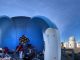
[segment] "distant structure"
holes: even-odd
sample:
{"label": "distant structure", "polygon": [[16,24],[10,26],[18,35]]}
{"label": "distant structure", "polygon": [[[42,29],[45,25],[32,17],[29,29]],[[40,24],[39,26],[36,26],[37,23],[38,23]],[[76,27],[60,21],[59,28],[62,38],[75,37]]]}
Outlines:
{"label": "distant structure", "polygon": [[74,36],[71,36],[69,39],[68,44],[69,42],[69,48],[74,49],[76,48],[76,41]]}
{"label": "distant structure", "polygon": [[80,42],[77,43],[75,37],[74,36],[70,36],[67,42],[62,42],[61,45],[62,48],[73,49],[80,48]]}

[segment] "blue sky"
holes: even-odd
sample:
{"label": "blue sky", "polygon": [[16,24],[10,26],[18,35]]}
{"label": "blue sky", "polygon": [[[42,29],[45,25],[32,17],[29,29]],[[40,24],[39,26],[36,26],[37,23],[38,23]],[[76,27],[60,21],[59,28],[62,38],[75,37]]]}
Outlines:
{"label": "blue sky", "polygon": [[28,16],[32,17],[38,15],[46,16],[47,17],[53,22],[56,24],[60,31],[61,40],[63,41],[68,40],[68,37],[73,35],[74,36],[75,36],[77,41],[79,41],[80,39],[80,0],[0,0],[0,16],[5,15],[10,16],[8,17],[17,16]]}

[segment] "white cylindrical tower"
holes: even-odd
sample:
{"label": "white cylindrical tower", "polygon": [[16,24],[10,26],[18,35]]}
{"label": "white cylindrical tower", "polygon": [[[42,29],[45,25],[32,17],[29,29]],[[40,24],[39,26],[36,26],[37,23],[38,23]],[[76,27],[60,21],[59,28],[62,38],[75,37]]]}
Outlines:
{"label": "white cylindrical tower", "polygon": [[57,29],[51,28],[47,28],[44,33],[44,35],[45,47],[44,60],[60,60],[61,51],[61,47],[59,37],[59,33]]}

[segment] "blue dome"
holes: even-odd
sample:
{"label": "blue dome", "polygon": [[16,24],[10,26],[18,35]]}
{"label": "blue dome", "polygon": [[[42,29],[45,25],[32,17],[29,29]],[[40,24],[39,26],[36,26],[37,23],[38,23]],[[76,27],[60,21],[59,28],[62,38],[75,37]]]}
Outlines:
{"label": "blue dome", "polygon": [[[8,18],[3,17],[3,19],[6,21],[2,21],[1,16],[0,19],[1,22],[0,23],[1,28],[0,28],[2,32],[1,37],[2,35],[1,39],[1,43],[2,41],[1,47],[8,47],[10,49],[15,49],[16,47],[19,43],[19,38],[23,35],[24,35],[29,38],[30,42],[29,43],[33,45],[36,49],[38,52],[43,51],[44,47],[43,32],[44,31],[46,30],[44,29],[51,28],[49,27],[56,29],[57,29],[56,25],[51,22],[50,20],[43,16],[37,16],[32,18],[24,16],[14,16],[16,17]],[[6,23],[1,25],[2,22]]]}

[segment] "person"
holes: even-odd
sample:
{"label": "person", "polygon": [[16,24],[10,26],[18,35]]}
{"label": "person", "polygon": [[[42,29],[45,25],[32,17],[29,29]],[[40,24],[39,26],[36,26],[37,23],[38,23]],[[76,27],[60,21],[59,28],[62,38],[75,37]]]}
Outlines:
{"label": "person", "polygon": [[4,47],[3,50],[4,54],[8,54],[9,50],[8,47]]}
{"label": "person", "polygon": [[23,58],[23,51],[19,51],[19,59],[22,60]]}
{"label": "person", "polygon": [[35,56],[35,51],[32,46],[33,45],[29,44],[27,46],[27,52],[26,57],[27,55],[27,60],[32,60]]}

